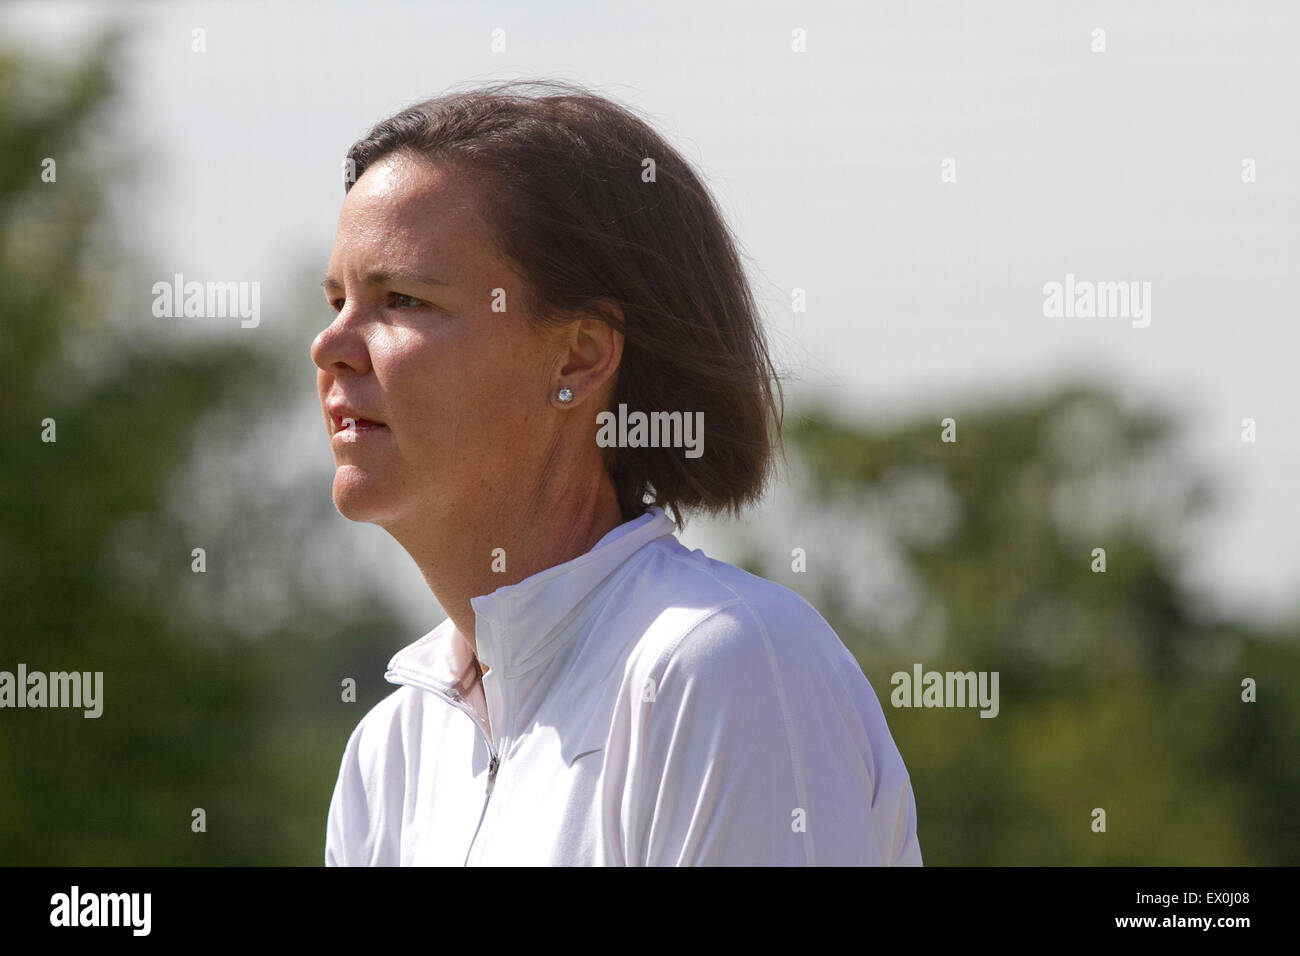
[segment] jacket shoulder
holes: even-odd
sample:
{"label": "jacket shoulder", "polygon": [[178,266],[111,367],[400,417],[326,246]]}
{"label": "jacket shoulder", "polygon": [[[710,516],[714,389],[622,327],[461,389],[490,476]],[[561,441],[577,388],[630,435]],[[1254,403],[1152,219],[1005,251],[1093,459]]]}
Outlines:
{"label": "jacket shoulder", "polygon": [[401,744],[403,727],[417,717],[421,704],[419,692],[408,684],[396,688],[371,707],[358,722],[350,736],[346,752],[353,753],[359,758],[370,758],[376,755],[393,751],[395,746]]}
{"label": "jacket shoulder", "polygon": [[702,742],[714,761],[720,751],[730,753],[739,775],[751,770],[760,786],[777,791],[784,780],[792,792],[779,797],[787,820],[791,807],[803,807],[817,823],[808,859],[849,864],[919,862],[914,805],[907,769],[892,738],[877,694],[857,661],[826,620],[804,598],[788,588],[682,546],[674,539],[649,554],[641,587],[659,587],[658,612],[634,648],[629,676],[638,688],[652,688],[660,697],[643,711],[649,741],[662,736],[666,759],[679,738],[687,748]]}
{"label": "jacket shoulder", "polygon": [[806,667],[817,664],[833,668],[847,668],[861,677],[861,668],[830,625],[812,605],[793,590],[722,561],[714,560],[698,550],[690,551],[672,538],[648,555],[644,574],[636,575],[645,587],[655,586],[663,608],[645,632],[636,653],[643,658],[714,659],[726,664],[754,658],[762,650],[775,655],[783,664],[788,658]]}

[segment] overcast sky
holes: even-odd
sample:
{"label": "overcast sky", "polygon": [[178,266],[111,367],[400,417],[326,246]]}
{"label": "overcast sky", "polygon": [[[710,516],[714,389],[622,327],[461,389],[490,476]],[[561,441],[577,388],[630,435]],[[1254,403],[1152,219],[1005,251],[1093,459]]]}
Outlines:
{"label": "overcast sky", "polygon": [[[165,274],[262,281],[265,326],[287,305],[326,314],[323,298],[301,304],[295,269],[324,269],[342,196],[339,163],[349,144],[386,114],[464,82],[537,74],[575,80],[622,99],[651,119],[704,173],[745,246],[781,361],[795,373],[792,399],[821,398],[862,417],[947,413],[974,395],[1011,396],[1049,389],[1067,374],[1089,374],[1136,400],[1153,399],[1186,415],[1190,451],[1222,482],[1226,497],[1193,572],[1223,606],[1263,619],[1300,610],[1300,540],[1296,296],[1300,212],[1300,14],[1291,3],[805,3],[385,2],[353,3],[13,3],[0,12],[4,37],[52,54],[74,55],[86,34],[112,14],[133,23],[123,129],[151,158],[133,241]],[[1150,324],[1139,329],[1126,317],[1045,317],[1043,287],[1069,273],[1081,280],[1150,282]],[[1258,443],[1241,443],[1241,419],[1258,421]],[[807,291],[807,313],[792,313],[789,291]],[[304,399],[315,394],[304,341]],[[687,534],[691,544],[716,540],[703,525]],[[806,30],[806,52],[791,51],[794,29]],[[206,52],[191,51],[194,28],[205,30]],[[1254,160],[1256,182],[1241,181],[1246,159]],[[941,177],[945,158],[954,160],[955,182]],[[490,49],[497,28],[504,31],[505,52]],[[410,566],[401,587],[423,587]]]}

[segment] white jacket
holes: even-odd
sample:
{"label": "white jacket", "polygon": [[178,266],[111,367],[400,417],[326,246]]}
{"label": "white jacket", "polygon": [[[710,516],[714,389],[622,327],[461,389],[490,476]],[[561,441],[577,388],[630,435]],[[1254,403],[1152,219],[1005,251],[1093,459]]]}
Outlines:
{"label": "white jacket", "polygon": [[392,657],[386,679],[401,686],[363,717],[346,745],[327,820],[326,865],[922,865],[911,784],[875,693],[847,648],[814,609],[790,590],[680,545],[670,518],[657,508],[609,532],[589,553],[473,600],[478,656],[489,670],[480,680],[471,649],[448,621]]}

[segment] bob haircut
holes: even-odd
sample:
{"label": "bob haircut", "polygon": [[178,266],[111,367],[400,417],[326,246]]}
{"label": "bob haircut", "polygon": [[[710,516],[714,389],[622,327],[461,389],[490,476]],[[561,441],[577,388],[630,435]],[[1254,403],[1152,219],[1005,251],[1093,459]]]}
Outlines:
{"label": "bob haircut", "polygon": [[477,190],[479,214],[495,233],[489,239],[525,280],[526,309],[533,321],[567,322],[583,315],[609,323],[625,337],[611,405],[625,404],[628,411],[703,413],[708,439],[699,458],[686,458],[681,449],[658,447],[609,447],[605,459],[625,519],[636,517],[653,504],[666,509],[681,525],[684,511],[737,514],[762,496],[773,472],[784,409],[781,384],[765,342],[755,301],[732,234],[699,176],[663,138],[627,108],[573,84],[555,80],[512,80],[452,93],[413,105],[380,122],[349,149],[345,166],[345,193],[377,159],[400,152],[468,173]]}

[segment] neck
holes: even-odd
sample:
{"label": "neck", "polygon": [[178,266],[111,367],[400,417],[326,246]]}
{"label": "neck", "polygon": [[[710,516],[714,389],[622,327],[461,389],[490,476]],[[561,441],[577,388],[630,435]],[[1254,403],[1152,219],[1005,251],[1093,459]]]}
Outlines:
{"label": "neck", "polygon": [[492,592],[586,553],[606,534],[623,522],[613,483],[602,469],[598,476],[583,481],[575,475],[568,484],[553,481],[540,495],[517,495],[507,501],[491,501],[491,507],[476,508],[473,517],[457,511],[447,518],[417,521],[404,528],[387,528],[413,558],[431,591],[460,634],[477,650],[472,598]]}

